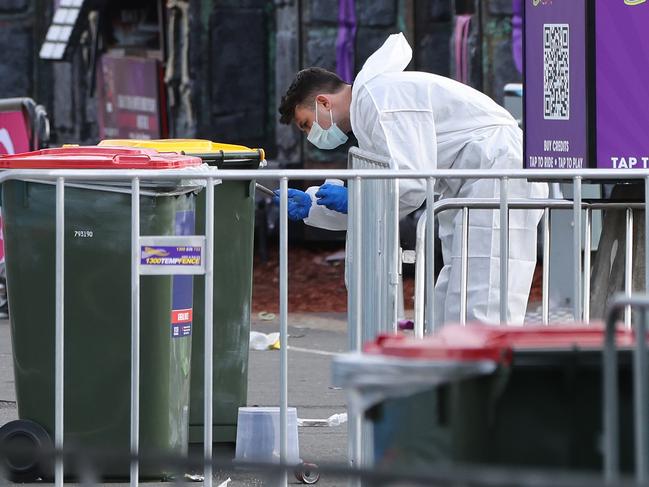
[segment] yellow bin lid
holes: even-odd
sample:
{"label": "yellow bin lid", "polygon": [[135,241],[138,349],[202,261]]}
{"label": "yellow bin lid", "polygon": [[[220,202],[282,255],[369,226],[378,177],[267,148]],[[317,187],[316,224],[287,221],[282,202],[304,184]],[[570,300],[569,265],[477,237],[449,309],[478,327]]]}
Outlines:
{"label": "yellow bin lid", "polygon": [[258,155],[262,161],[266,158],[263,149],[252,149],[245,146],[239,145],[220,143],[202,139],[163,139],[151,140],[129,139],[107,139],[100,142],[98,146],[115,146],[145,148],[155,149],[159,152],[183,152],[187,154],[197,154],[226,153],[230,152],[243,153],[250,152],[252,156]]}

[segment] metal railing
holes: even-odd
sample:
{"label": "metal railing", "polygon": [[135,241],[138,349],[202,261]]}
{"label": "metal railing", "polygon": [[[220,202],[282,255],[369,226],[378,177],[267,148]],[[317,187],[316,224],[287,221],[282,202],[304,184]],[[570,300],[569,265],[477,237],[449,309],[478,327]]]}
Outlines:
{"label": "metal railing", "polygon": [[[357,176],[349,182],[352,201],[349,210],[349,218],[353,223],[353,228],[348,233],[348,265],[352,268],[351,290],[349,298],[350,322],[357,324],[350,329],[350,349],[360,351],[362,344],[372,339],[379,333],[395,332],[397,328],[398,297],[400,268],[399,253],[399,215],[398,208],[399,190],[396,179],[366,179]],[[389,170],[390,161],[352,148],[349,153],[348,167],[354,170]]]}
{"label": "metal railing", "polygon": [[[337,481],[342,485],[346,482],[372,486],[439,486],[458,487],[462,486],[483,487],[607,487],[613,485],[620,487],[638,487],[638,483],[625,476],[618,477],[614,483],[603,478],[600,474],[589,472],[571,472],[521,468],[493,467],[468,464],[436,465],[385,469],[372,467],[354,468],[338,464],[322,464],[317,467],[322,478]],[[116,459],[120,461],[146,461],[150,464],[168,467],[177,472],[203,471],[206,461],[201,457],[181,457],[173,455],[155,455],[121,456],[109,451],[91,451],[66,448],[64,452],[53,450],[42,455],[48,460],[61,456],[67,461],[76,463],[79,467],[83,466],[77,485],[88,486],[103,485],[92,465],[101,465],[103,458]],[[240,464],[224,458],[215,457],[209,462],[213,472],[222,472],[218,477],[237,476],[230,485],[241,485],[238,481],[243,480],[253,485],[278,485],[280,477],[293,475],[299,471],[295,466],[254,462]],[[186,479],[181,476],[173,479],[166,479],[169,485],[200,485],[198,478]],[[0,482],[7,480],[0,470]],[[48,485],[46,480],[40,483]]]}
{"label": "metal railing", "polygon": [[[580,202],[583,213],[583,236],[579,224],[573,224],[573,248],[579,249],[583,244],[583,250],[578,250],[578,255],[574,255],[573,270],[576,286],[581,285],[582,298],[573,300],[573,318],[586,323],[590,321],[590,290],[592,239],[591,219],[594,211],[616,210],[625,212],[625,250],[624,294],[628,298],[632,293],[633,243],[633,225],[634,211],[645,210],[645,203],[612,201],[599,201],[597,202]],[[418,221],[415,254],[415,293],[414,308],[415,336],[422,337],[435,331],[430,323],[430,312],[434,312],[434,293],[428,293],[433,302],[428,304],[426,289],[429,284],[425,279],[426,264],[430,261],[434,273],[434,257],[426,251],[427,225],[427,214],[422,214]],[[549,298],[550,254],[551,246],[550,241],[551,231],[550,218],[551,210],[563,210],[574,209],[574,202],[565,200],[551,199],[540,199],[536,200],[511,200],[508,204],[509,210],[524,209],[534,209],[543,210],[542,225],[542,324],[549,324],[550,303]],[[458,198],[450,200],[436,201],[433,210],[434,215],[451,210],[463,210],[463,229],[466,229],[470,210],[483,209],[497,210],[501,206],[495,200],[481,199]],[[462,270],[461,300],[463,304],[460,319],[460,324],[465,324],[467,318],[466,299],[468,272],[468,232],[463,231],[461,260]],[[628,306],[625,312],[625,325],[630,328],[630,316]],[[507,260],[501,259],[501,266],[505,266]]]}
{"label": "metal railing", "polygon": [[[218,180],[280,180],[280,271],[279,276],[280,298],[280,385],[279,397],[281,433],[280,461],[285,465],[287,456],[288,363],[287,358],[288,276],[288,238],[287,193],[289,180],[320,180],[338,178],[350,181],[350,210],[349,231],[355,257],[361,255],[369,236],[377,228],[363,221],[372,209],[365,207],[362,181],[391,181],[386,186],[385,210],[390,217],[389,221],[376,220],[374,224],[385,226],[383,235],[397,230],[398,201],[390,185],[401,179],[422,179],[426,181],[426,224],[431,229],[435,212],[443,209],[434,205],[434,182],[444,179],[465,179],[488,178],[499,180],[502,188],[497,206],[501,216],[500,232],[504,235],[507,230],[508,211],[520,205],[550,204],[546,202],[522,202],[509,200],[506,188],[509,179],[538,179],[573,180],[575,188],[574,201],[568,203],[573,209],[576,223],[581,220],[581,213],[584,206],[580,192],[582,180],[613,180],[620,176],[618,172],[606,170],[434,170],[422,172],[355,168],[348,170],[280,170],[223,170],[191,174],[191,180],[204,180],[207,186],[206,211],[206,234],[202,237],[205,268],[191,273],[204,275],[207,280],[205,290],[205,432],[204,436],[205,486],[212,484],[212,383],[212,345],[213,341],[211,276],[213,271],[214,208],[213,203],[213,189]],[[188,179],[188,172],[144,170],[9,170],[0,174],[0,183],[12,180],[34,180],[56,182],[56,341],[55,366],[56,388],[54,437],[56,450],[64,450],[64,350],[65,314],[63,294],[65,286],[64,259],[64,209],[66,182],[89,180],[96,181],[126,181],[131,183],[131,249],[132,328],[131,357],[131,452],[134,460],[131,466],[131,485],[138,485],[139,422],[139,304],[140,300],[139,277],[142,271],[139,259],[140,241],[139,228],[139,193],[142,180],[151,181]],[[363,339],[371,339],[377,328],[367,333],[363,315],[370,316],[365,299],[375,299],[363,289],[373,289],[366,280],[372,278],[372,268],[356,258],[350,269],[350,314],[349,329],[351,350],[360,350]],[[433,258],[427,258],[425,262],[426,315],[433,316],[434,301],[432,297],[434,271]],[[350,435],[358,440],[351,452],[355,468],[363,467],[359,425],[350,426]],[[649,170],[638,170],[624,173],[625,180],[633,179],[644,180],[645,188],[649,188]],[[63,486],[64,466],[60,455],[55,466],[55,485]],[[434,231],[425,232],[426,255],[432,256],[434,248]],[[349,155],[368,162],[381,159],[353,148]],[[375,247],[397,252],[398,238],[392,238]],[[574,254],[581,255],[582,238],[576,225]],[[395,272],[393,262],[379,268],[381,272]],[[507,255],[507,238],[501,238],[501,255]],[[575,296],[582,294],[581,280],[576,279]],[[507,275],[507,259],[501,259],[503,277]],[[385,282],[388,290],[396,287],[391,276]],[[285,470],[278,482],[286,486],[287,475]],[[507,298],[506,283],[501,289],[501,298]],[[649,212],[645,201],[645,222],[649,221]],[[648,256],[649,252],[649,239],[644,244]],[[374,324],[391,328],[393,323]],[[492,208],[495,202],[488,201],[485,207]],[[462,202],[462,208],[469,207],[469,202]],[[394,305],[390,300],[388,308],[392,310]],[[565,208],[565,202],[555,203]],[[501,303],[501,314],[506,303]],[[581,258],[578,263],[581,274]]]}

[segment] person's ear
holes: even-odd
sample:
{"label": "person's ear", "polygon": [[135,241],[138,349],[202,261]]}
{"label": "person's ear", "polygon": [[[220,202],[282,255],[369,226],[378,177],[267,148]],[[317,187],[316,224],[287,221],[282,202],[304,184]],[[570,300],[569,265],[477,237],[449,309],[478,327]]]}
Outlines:
{"label": "person's ear", "polygon": [[323,106],[324,110],[330,110],[331,108],[331,103],[329,99],[329,98],[324,95],[318,95],[316,98],[316,102]]}

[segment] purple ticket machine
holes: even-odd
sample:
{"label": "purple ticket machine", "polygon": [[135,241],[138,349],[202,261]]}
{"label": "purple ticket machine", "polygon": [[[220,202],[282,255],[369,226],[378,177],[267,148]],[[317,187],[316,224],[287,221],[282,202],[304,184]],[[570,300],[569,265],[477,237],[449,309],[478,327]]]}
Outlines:
{"label": "purple ticket machine", "polygon": [[613,168],[623,170],[649,168],[649,12],[649,0],[525,0],[524,77],[525,168],[541,169]]}

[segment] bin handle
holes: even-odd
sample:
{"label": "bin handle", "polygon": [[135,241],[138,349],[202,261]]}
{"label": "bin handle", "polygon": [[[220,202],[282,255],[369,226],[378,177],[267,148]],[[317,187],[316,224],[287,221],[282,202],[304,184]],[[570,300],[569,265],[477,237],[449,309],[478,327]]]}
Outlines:
{"label": "bin handle", "polygon": [[208,153],[203,153],[188,151],[181,151],[181,154],[188,155],[201,158],[205,162],[211,165],[210,163],[218,162],[242,160],[243,161],[265,161],[265,151],[262,149],[251,149],[244,151],[227,151],[221,150]]}
{"label": "bin handle", "polygon": [[112,161],[114,165],[127,164],[137,164],[146,165],[150,163],[151,159],[148,154],[118,154],[113,157]]}

